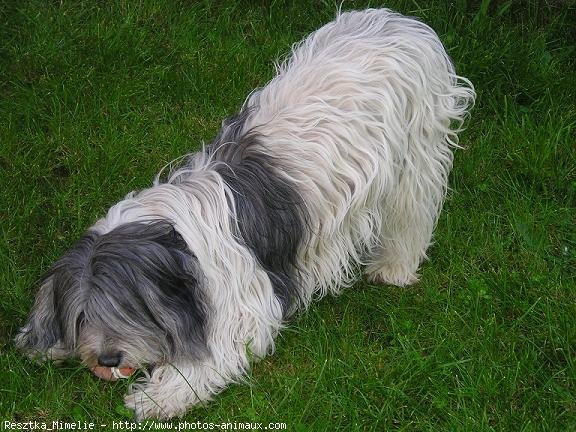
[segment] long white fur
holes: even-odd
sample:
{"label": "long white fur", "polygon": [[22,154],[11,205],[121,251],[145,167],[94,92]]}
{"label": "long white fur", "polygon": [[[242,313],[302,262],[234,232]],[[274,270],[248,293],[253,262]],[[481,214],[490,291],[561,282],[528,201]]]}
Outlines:
{"label": "long white fur", "polygon": [[[401,286],[418,281],[417,269],[425,257],[445,195],[452,162],[452,148],[458,145],[457,133],[475,96],[471,82],[456,75],[452,64],[434,30],[422,23],[384,9],[342,13],[293,48],[292,56],[277,66],[277,75],[268,85],[248,97],[244,108],[253,108],[245,124],[245,131],[256,131],[262,138],[262,148],[280,162],[279,172],[297,185],[310,217],[306,243],[299,255],[301,290],[305,303],[353,283],[360,265],[365,265],[367,275],[377,281]],[[111,209],[94,228],[103,233],[125,222],[163,218],[171,220],[198,259],[207,279],[209,301],[214,312],[208,324],[208,345],[213,356],[203,364],[185,361],[155,368],[152,375],[134,384],[126,398],[126,405],[135,410],[137,418],[181,416],[191,405],[209,399],[231,382],[243,379],[251,355],[262,357],[274,350],[274,339],[282,325],[282,309],[269,280],[248,249],[236,240],[233,224],[235,213],[231,190],[213,169],[214,163],[205,153],[198,153],[182,168],[172,173],[170,181],[126,198]]]}

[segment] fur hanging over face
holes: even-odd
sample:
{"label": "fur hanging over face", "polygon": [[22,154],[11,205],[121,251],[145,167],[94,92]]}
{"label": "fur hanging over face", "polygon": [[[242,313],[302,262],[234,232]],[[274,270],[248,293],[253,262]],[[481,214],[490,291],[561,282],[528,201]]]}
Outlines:
{"label": "fur hanging over face", "polygon": [[277,74],[265,87],[252,92],[237,115],[225,121],[215,140],[201,152],[187,155],[178,165],[159,174],[151,188],[131,194],[111,208],[43,277],[29,320],[16,337],[17,346],[32,357],[58,359],[77,356],[89,367],[134,368],[148,371],[130,389],[124,401],[138,419],[179,417],[194,405],[213,397],[230,383],[240,381],[249,367],[249,356],[260,358],[274,351],[274,339],[291,315],[307,306],[313,298],[340,291],[353,283],[360,268],[372,281],[400,286],[416,283],[447,189],[447,181],[459,132],[475,96],[471,82],[457,75],[436,33],[425,24],[384,9],[339,13],[334,21],[322,27],[293,48],[292,56],[277,66]]}

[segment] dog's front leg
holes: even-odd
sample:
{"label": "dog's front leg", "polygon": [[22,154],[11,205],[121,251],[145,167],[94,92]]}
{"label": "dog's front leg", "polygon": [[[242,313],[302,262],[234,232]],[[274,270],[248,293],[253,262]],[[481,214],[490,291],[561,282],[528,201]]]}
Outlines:
{"label": "dog's front leg", "polygon": [[152,371],[151,375],[137,380],[130,388],[128,393],[125,397],[125,404],[127,408],[133,410],[137,421],[151,418],[160,419],[166,419],[183,415],[191,406],[209,400],[217,393],[225,387],[227,380],[210,365],[183,361],[163,366],[157,367]]}

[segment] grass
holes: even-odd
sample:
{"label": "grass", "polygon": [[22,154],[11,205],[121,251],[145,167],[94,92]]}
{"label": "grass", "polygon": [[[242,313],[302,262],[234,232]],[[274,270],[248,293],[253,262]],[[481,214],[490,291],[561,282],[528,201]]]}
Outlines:
{"label": "grass", "polygon": [[[232,385],[213,402],[188,413],[186,421],[286,422],[288,430],[513,431],[576,431],[576,45],[576,4],[572,1],[456,1],[390,1],[386,6],[420,17],[438,31],[459,71],[476,83],[478,101],[461,142],[467,147],[456,154],[450,192],[420,284],[406,289],[360,283],[340,296],[317,303],[278,338],[278,352],[252,368],[248,385]],[[333,17],[335,6],[333,1],[295,2],[230,1],[48,2],[27,0],[0,4],[0,398],[0,421],[86,420],[102,424],[131,419],[120,401],[128,383],[101,383],[78,365],[35,365],[17,355],[11,340],[31,306],[35,281],[62,252],[112,204],[130,190],[146,187],[162,165],[215,136],[221,120],[235,111],[249,92],[273,76],[272,61],[289,51],[290,45]],[[378,3],[345,1],[344,10]]]}

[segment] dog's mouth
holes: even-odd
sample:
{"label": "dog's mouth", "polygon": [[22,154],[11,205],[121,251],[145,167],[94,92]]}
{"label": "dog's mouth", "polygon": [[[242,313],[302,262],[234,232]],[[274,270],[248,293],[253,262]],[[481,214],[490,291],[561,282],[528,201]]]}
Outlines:
{"label": "dog's mouth", "polygon": [[115,367],[97,366],[92,368],[91,367],[91,372],[99,378],[108,381],[115,381],[119,379],[125,379],[130,377],[137,369],[130,367]]}
{"label": "dog's mouth", "polygon": [[124,362],[116,366],[104,366],[98,363],[96,354],[91,353],[89,356],[80,356],[82,362],[94,375],[103,380],[108,381],[115,381],[119,379],[124,379],[128,378],[142,368]]}
{"label": "dog's mouth", "polygon": [[136,373],[140,374],[149,375],[159,363],[143,359],[136,359],[126,351],[119,351],[110,355],[102,354],[102,350],[95,350],[82,344],[76,353],[81,363],[97,377],[105,381],[115,381],[129,378]]}

